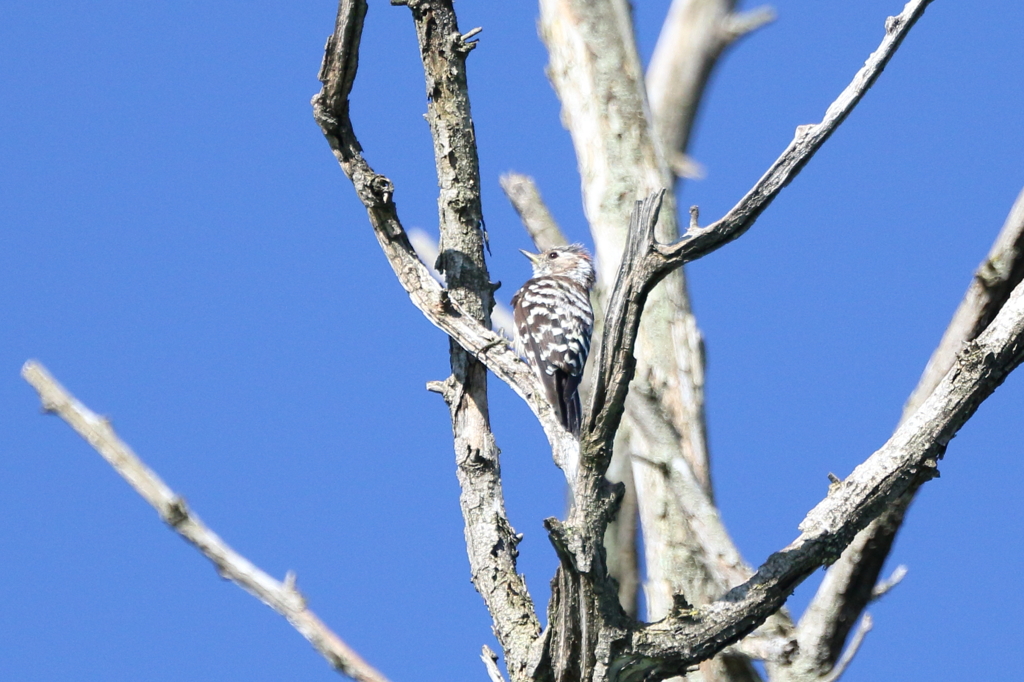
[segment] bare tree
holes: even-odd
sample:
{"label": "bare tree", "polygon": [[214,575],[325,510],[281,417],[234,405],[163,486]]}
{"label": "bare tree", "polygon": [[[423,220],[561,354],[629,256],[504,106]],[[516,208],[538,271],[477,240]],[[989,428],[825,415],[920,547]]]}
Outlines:
{"label": "bare tree", "polygon": [[[450,0],[391,0],[410,9],[422,56],[437,173],[440,234],[435,272],[422,262],[399,219],[391,180],[369,167],[349,115],[349,96],[356,76],[366,0],[342,0],[319,75],[323,88],[313,99],[314,116],[363,205],[381,248],[414,305],[450,338],[451,376],[428,387],[442,396],[450,409],[472,581],[488,607],[510,680],[659,680],[681,675],[706,680],[759,680],[753,661],[763,661],[772,680],[835,680],[846,669],[872,622],[863,609],[900,580],[900,572],[880,582],[880,571],[913,495],[934,473],[950,439],[1024,357],[1024,196],[1017,201],[912,396],[894,435],[807,513],[797,538],[753,569],[734,545],[715,507],[705,435],[702,342],[688,299],[682,267],[741,237],[844,120],[871,87],[931,0],[913,0],[885,22],[883,40],[816,124],[798,126],[792,141],[751,189],[723,217],[702,226],[695,206],[681,229],[672,187],[699,169],[685,154],[705,85],[720,55],[733,41],[773,19],[769,9],[737,14],[731,0],[674,0],[647,75],[641,68],[626,0],[541,0],[540,32],[550,54],[550,74],[577,152],[586,210],[600,264],[596,303],[603,318],[586,388],[585,414],[579,440],[562,428],[533,372],[492,328],[495,286],[488,275],[476,145],[465,66],[477,30],[462,32]],[[358,680],[385,680],[309,610],[291,575],[277,582],[228,547],[117,437],[110,425],[72,397],[38,363],[28,362],[22,374],[39,392],[45,408],[60,415],[101,453],[174,529],[212,560],[220,572],[278,611],[338,670]],[[544,627],[516,564],[519,539],[505,512],[498,449],[488,415],[487,370],[522,396],[540,422],[572,495],[566,518],[544,521],[559,560]],[[542,248],[565,242],[529,177],[510,174],[502,182],[533,240]],[[832,566],[807,611],[795,623],[783,606],[795,587],[821,566]],[[647,613],[637,618],[636,516],[645,538]],[[492,682],[504,679],[496,655],[485,646],[481,655]]]}

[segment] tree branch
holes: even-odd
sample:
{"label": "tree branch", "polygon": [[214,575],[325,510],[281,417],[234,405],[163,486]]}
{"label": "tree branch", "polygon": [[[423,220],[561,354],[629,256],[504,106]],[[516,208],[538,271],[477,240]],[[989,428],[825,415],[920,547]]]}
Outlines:
{"label": "tree branch", "polygon": [[774,20],[775,12],[766,7],[738,14],[734,12],[735,0],[673,0],[659,36],[646,76],[647,93],[662,151],[675,175],[682,177],[700,177],[702,173],[697,165],[685,155],[699,105],[709,77],[724,50],[740,37]]}
{"label": "tree branch", "polygon": [[[860,533],[843,555],[829,570],[800,622],[799,628],[800,656],[794,665],[793,680],[814,679],[827,675],[839,657],[848,634],[858,616],[876,596],[878,578],[915,493],[912,489],[900,498],[885,515],[874,521]],[[934,390],[941,378],[953,365],[958,352],[985,329],[1005,303],[1012,289],[1024,279],[1024,189],[1015,202],[987,257],[977,269],[970,285],[904,409],[901,423],[911,416]]]}
{"label": "tree branch", "polygon": [[585,466],[593,466],[602,476],[611,458],[612,442],[621,420],[629,383],[633,377],[636,364],[633,349],[646,299],[653,286],[644,286],[652,279],[646,274],[645,266],[650,267],[649,249],[656,243],[654,233],[665,192],[661,189],[635,204],[629,226],[629,236],[612,293],[608,303],[602,339],[594,361],[595,375],[589,406],[581,429],[582,451]]}
{"label": "tree branch", "polygon": [[869,57],[850,83],[829,107],[820,123],[799,126],[793,139],[786,149],[748,193],[723,217],[708,227],[692,227],[677,241],[670,245],[659,245],[658,250],[665,260],[660,267],[668,269],[699,259],[744,234],[786,185],[790,182],[845,119],[876,80],[914,24],[923,14],[931,0],[910,0],[900,15],[888,18],[885,26],[886,34],[878,48]]}
{"label": "tree branch", "polygon": [[793,589],[816,568],[835,560],[856,533],[907,491],[937,475],[937,462],[958,430],[1014,368],[1024,361],[1024,283],[1015,288],[1010,298],[986,330],[958,354],[956,362],[924,404],[895,433],[884,446],[854,470],[848,479],[832,488],[828,497],[811,510],[800,525],[801,535],[786,548],[772,555],[751,579],[709,606],[683,611],[666,620],[647,626],[634,634],[632,655],[619,662],[625,680],[640,680],[645,674],[660,677],[679,674],[696,661],[703,660],[746,634],[782,605]]}
{"label": "tree branch", "polygon": [[905,565],[899,564],[893,571],[888,578],[878,582],[872,589],[871,596],[871,601],[875,601],[886,595],[893,589],[900,584],[909,571]]}
{"label": "tree branch", "polygon": [[[473,154],[467,102],[464,98],[465,76],[463,60],[471,45],[458,33],[449,3],[410,2],[420,37],[429,94],[435,100],[427,114],[434,124],[456,117],[452,139],[435,138],[435,151],[447,144],[457,157],[449,170],[438,160],[441,194],[439,206],[442,222],[441,256],[447,281],[452,290],[442,289],[416,255],[399,220],[391,180],[374,172],[364,158],[352,127],[347,98],[355,72],[336,65],[354,65],[366,2],[341,0],[334,35],[328,41],[320,77],[324,87],[313,99],[314,117],[366,209],[372,228],[398,279],[424,316],[507,383],[529,404],[547,433],[556,462],[569,471],[579,445],[560,425],[533,371],[511,351],[505,340],[485,327],[492,288],[482,263],[482,235],[478,209],[471,207],[460,216],[458,201],[467,199],[465,186],[457,183],[461,173],[475,173]],[[487,424],[484,372],[454,347],[452,377],[430,387],[443,394],[450,405],[457,444],[457,461],[472,577],[489,610],[513,680],[526,678],[529,652],[541,629],[524,580],[516,571],[518,535],[507,520],[501,487],[498,452]],[[440,72],[454,68],[454,77]]]}
{"label": "tree branch", "polygon": [[[438,203],[440,236],[437,268],[444,276],[451,301],[486,328],[490,328],[495,285],[491,283],[484,256],[485,236],[480,195],[480,171],[468,92],[465,58],[475,46],[459,29],[451,0],[419,0],[407,2],[416,30],[425,77],[428,122],[434,146],[435,164],[439,188]],[[535,609],[526,590],[525,579],[516,572],[514,563],[520,538],[510,526],[502,502],[499,451],[490,428],[486,368],[453,338],[449,343],[451,374],[442,393],[450,410],[466,539],[474,584],[484,597],[495,624],[494,631],[505,652],[511,678],[523,679],[527,676],[529,652],[540,631]],[[493,560],[500,551],[508,556],[507,567]],[[483,512],[500,522],[496,528]],[[498,567],[510,569],[501,573],[494,571]],[[486,537],[476,537],[482,529]]]}
{"label": "tree branch", "polygon": [[29,361],[22,367],[22,376],[39,394],[44,410],[58,415],[94,448],[140,496],[156,509],[162,520],[212,562],[220,576],[235,583],[283,616],[338,671],[360,682],[387,682],[387,678],[365,661],[307,608],[306,601],[296,588],[294,574],[289,573],[284,582],[277,581],[236,552],[199,519],[187,506],[184,499],[169,488],[159,476],[145,465],[126,443],[120,440],[107,419],[98,416],[68,393],[40,363]]}
{"label": "tree branch", "polygon": [[[604,308],[621,260],[633,201],[673,182],[652,125],[657,125],[658,113],[648,111],[644,77],[633,34],[629,3],[622,0],[541,0],[541,33],[550,54],[548,73],[562,103],[562,121],[573,136],[582,182],[584,208],[594,237],[604,295],[598,295],[598,308]],[[648,620],[663,618],[672,606],[672,594],[682,594],[700,604],[705,594],[721,594],[708,586],[709,565],[691,570],[705,555],[693,553],[691,535],[674,505],[668,482],[656,468],[635,465],[634,456],[665,464],[681,459],[688,463],[710,501],[711,493],[703,399],[703,343],[690,307],[683,270],[676,270],[648,296],[636,349],[637,366],[633,389],[646,400],[641,406],[635,398],[629,401],[614,444],[613,461],[607,475],[634,484],[647,557],[645,591]],[[633,541],[617,543],[628,551],[613,554],[615,545],[607,545],[609,564],[625,589],[638,573],[632,553]],[[657,231],[661,241],[675,240],[677,219],[673,195],[666,196]],[[704,671],[707,682],[748,679],[713,675]],[[635,593],[620,592],[623,605],[635,602]],[[613,523],[632,525],[634,519],[620,514]],[[609,537],[622,537],[622,531],[609,528]],[[622,504],[632,501],[628,492]],[[700,92],[689,93],[698,100]]]}
{"label": "tree branch", "polygon": [[568,241],[545,205],[532,177],[509,171],[500,177],[501,187],[520,218],[527,232],[538,250],[543,251],[559,246],[566,245]]}
{"label": "tree branch", "polygon": [[979,265],[967,290],[940,342],[930,359],[916,387],[905,405],[903,420],[913,413],[928,396],[951,366],[963,345],[978,336],[989,324],[1007,300],[1011,292],[1024,278],[1024,189],[1016,199],[1004,223],[985,260]]}
{"label": "tree branch", "polygon": [[[704,256],[742,235],[842,122],[878,76],[911,27],[921,15],[931,0],[911,0],[899,17],[890,17],[886,23],[886,36],[850,84],[829,108],[821,124],[801,126],[794,140],[761,179],[726,216],[707,227],[692,226],[676,243],[666,245],[657,243],[652,230],[631,227],[629,238],[605,321],[604,340],[613,344],[614,353],[606,353],[604,341],[598,359],[600,375],[596,378],[590,413],[583,426],[587,436],[603,443],[617,426],[635,367],[634,350],[641,313],[648,294],[668,273],[684,264]],[[649,213],[654,203],[642,209]]]}

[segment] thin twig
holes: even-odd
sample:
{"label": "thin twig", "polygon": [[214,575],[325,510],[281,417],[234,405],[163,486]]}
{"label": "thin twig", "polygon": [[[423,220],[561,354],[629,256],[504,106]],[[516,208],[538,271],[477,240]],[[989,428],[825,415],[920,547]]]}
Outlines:
{"label": "thin twig", "polygon": [[735,40],[772,22],[777,18],[775,11],[769,6],[765,5],[748,11],[736,12],[730,15],[725,23],[725,30],[730,37]]}
{"label": "thin twig", "polygon": [[872,591],[871,595],[872,601],[878,600],[901,583],[909,571],[905,565],[901,564],[896,567],[888,578],[876,584]]}
{"label": "thin twig", "polygon": [[158,513],[164,522],[213,562],[219,575],[234,582],[286,618],[335,669],[360,682],[387,682],[387,678],[367,663],[308,609],[304,597],[296,590],[294,574],[290,573],[284,582],[277,581],[236,552],[199,519],[187,506],[183,498],[170,489],[117,435],[107,420],[95,414],[64,389],[40,363],[29,361],[22,367],[22,377],[38,391],[44,410],[58,415],[93,447]]}

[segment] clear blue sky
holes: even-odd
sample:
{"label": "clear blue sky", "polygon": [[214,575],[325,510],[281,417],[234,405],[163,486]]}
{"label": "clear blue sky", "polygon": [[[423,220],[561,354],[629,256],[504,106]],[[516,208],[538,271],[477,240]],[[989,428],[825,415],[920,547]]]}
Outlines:
{"label": "clear blue sky", "polygon": [[[216,575],[63,422],[39,415],[38,400],[17,374],[24,360],[37,357],[88,406],[111,417],[120,434],[233,546],[278,578],[292,568],[315,611],[392,680],[484,680],[478,648],[492,639],[485,609],[469,582],[446,408],[423,384],[447,376],[446,340],[408,303],[378,249],[362,210],[311,117],[309,102],[336,6],[333,2],[9,2],[0,13],[0,628],[0,680],[332,680],[336,675],[280,617]],[[885,441],[934,345],[1024,182],[1024,5],[936,0],[860,107],[746,236],[690,268],[692,299],[707,341],[710,437],[719,502],[744,555],[755,564],[793,539],[801,517],[827,491],[827,472],[844,475]],[[1024,568],[1021,436],[1024,375],[999,389],[950,447],[940,472],[915,503],[891,560],[911,569],[903,585],[872,609],[876,624],[846,680],[1000,679],[1016,666]],[[901,0],[775,0],[779,20],[730,51],[713,80],[692,150],[709,175],[684,187],[681,204],[698,203],[706,220],[720,216],[760,177],[800,124],[815,122],[881,39],[885,17],[900,12]],[[517,250],[529,244],[496,181],[507,169],[532,174],[569,236],[587,242],[574,155],[545,75],[534,4],[463,0],[457,3],[462,29],[484,26],[469,68],[495,279],[505,302],[529,272]],[[370,163],[393,180],[404,224],[436,232],[435,181],[418,53],[408,10],[371,0],[352,115]],[[512,522],[525,535],[520,563],[535,598],[543,605],[556,562],[540,521],[563,510],[562,480],[527,409],[500,382],[492,381],[492,406]],[[668,1],[637,2],[637,28],[644,59],[649,57]],[[791,601],[798,612],[809,596],[806,586]]]}

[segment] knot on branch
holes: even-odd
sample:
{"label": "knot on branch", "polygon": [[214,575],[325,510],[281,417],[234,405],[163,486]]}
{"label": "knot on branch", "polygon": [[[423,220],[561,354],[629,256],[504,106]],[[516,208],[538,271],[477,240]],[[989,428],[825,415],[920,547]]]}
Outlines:
{"label": "knot on branch", "polygon": [[438,305],[439,311],[443,314],[448,314],[456,316],[459,316],[459,312],[452,299],[450,290],[446,288],[445,289],[441,289],[438,295]]}
{"label": "knot on branch", "polygon": [[334,114],[330,105],[326,102],[323,93],[319,93],[312,98],[311,103],[313,110],[314,119],[325,135],[329,135],[337,139],[340,137],[338,131],[341,125],[339,117]]}
{"label": "knot on branch", "polygon": [[625,495],[626,487],[623,482],[612,482],[605,480],[605,485],[603,486],[601,499],[604,507],[604,519],[607,523],[611,523],[617,515],[620,509],[622,501]]}
{"label": "knot on branch", "polygon": [[816,124],[803,124],[798,126],[795,131],[795,137],[797,140],[801,140],[812,134],[817,129],[818,125]]}
{"label": "knot on branch", "polygon": [[370,205],[377,207],[385,206],[391,202],[394,192],[394,186],[390,179],[385,176],[374,173],[366,185],[371,200]]}
{"label": "knot on branch", "polygon": [[940,453],[935,457],[926,458],[919,466],[910,467],[909,472],[914,479],[911,485],[916,487],[930,480],[940,477],[937,460],[945,453]]}
{"label": "knot on branch", "polygon": [[428,391],[444,395],[449,386],[450,376],[448,380],[440,381],[435,380],[427,382],[426,387]]}
{"label": "knot on branch", "polygon": [[901,15],[899,16],[891,16],[886,19],[885,26],[886,33],[890,35],[900,30],[905,20],[905,18]]}
{"label": "knot on branch", "polygon": [[689,603],[683,594],[672,594],[672,605],[670,613],[670,617],[694,622],[698,620],[699,610]]}
{"label": "knot on branch", "polygon": [[564,569],[577,574],[591,574],[594,579],[601,581],[606,580],[603,540],[605,530],[618,512],[625,493],[625,485],[621,482],[613,484],[602,478],[600,483],[592,494],[583,493],[576,504],[581,505],[574,510],[569,522],[565,524],[553,517],[546,519],[543,524]]}
{"label": "knot on branch", "polygon": [[170,526],[175,529],[189,519],[190,512],[184,499],[179,496],[175,496],[172,500],[165,505],[160,511],[161,519]]}
{"label": "knot on branch", "polygon": [[50,396],[46,395],[41,395],[41,411],[45,414],[58,414],[60,406],[61,406],[59,402]]}
{"label": "knot on branch", "polygon": [[498,530],[497,534],[498,538],[491,550],[491,556],[496,557],[504,551],[507,551],[510,557],[515,558],[519,555],[517,547],[524,538],[523,533],[516,533],[506,518],[496,514],[494,518],[494,524]]}
{"label": "knot on branch", "polygon": [[1011,259],[1001,258],[990,258],[985,260],[975,273],[975,278],[986,291],[992,290],[1004,284],[1009,277],[1012,263]]}
{"label": "knot on branch", "polygon": [[574,553],[569,536],[569,533],[564,525],[556,517],[548,517],[543,523],[545,529],[548,533],[549,539],[562,565],[571,569],[575,572],[579,571],[576,564]]}

